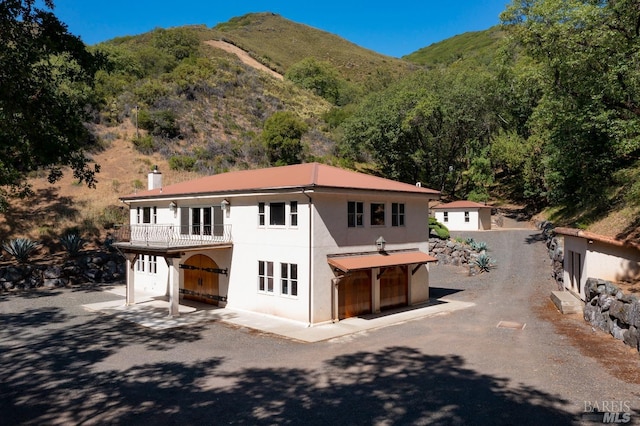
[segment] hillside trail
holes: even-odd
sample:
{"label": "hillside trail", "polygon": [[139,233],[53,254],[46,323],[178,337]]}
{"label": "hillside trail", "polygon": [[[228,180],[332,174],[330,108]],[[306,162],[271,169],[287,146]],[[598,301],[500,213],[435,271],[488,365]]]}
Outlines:
{"label": "hillside trail", "polygon": [[283,80],[284,76],[280,74],[267,67],[253,58],[245,51],[232,44],[223,41],[217,40],[209,40],[204,42],[206,44],[212,47],[217,48],[236,55],[243,63],[254,68],[258,70],[263,71],[280,80]]}

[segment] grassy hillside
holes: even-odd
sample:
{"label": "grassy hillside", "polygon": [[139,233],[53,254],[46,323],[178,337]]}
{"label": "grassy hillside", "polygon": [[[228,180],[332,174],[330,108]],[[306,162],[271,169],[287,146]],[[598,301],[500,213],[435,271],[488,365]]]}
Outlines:
{"label": "grassy hillside", "polygon": [[496,26],[487,30],[464,33],[430,45],[403,57],[403,59],[416,64],[432,67],[433,66],[446,66],[460,60],[466,60],[471,59],[484,64],[489,64],[494,57],[499,46],[499,42],[504,38],[504,34],[500,27]]}
{"label": "grassy hillside", "polygon": [[0,217],[0,241],[19,236],[28,236],[39,241],[54,240],[68,229],[75,228],[99,242],[112,224],[126,221],[124,206],[119,201],[119,197],[145,187],[148,171],[157,164],[163,173],[165,185],[207,174],[267,165],[265,151],[260,136],[264,121],[276,111],[290,110],[296,113],[309,129],[302,139],[306,159],[332,162],[333,139],[322,117],[331,107],[325,100],[289,81],[276,78],[245,63],[237,55],[210,45],[208,40],[225,40],[242,48],[250,55],[271,68],[283,73],[291,65],[309,56],[333,64],[344,79],[363,84],[374,79],[394,79],[412,69],[414,65],[361,48],[334,35],[292,22],[272,14],[252,14],[232,20],[213,29],[199,26],[155,30],[138,36],[119,37],[93,47],[107,54],[111,62],[109,70],[98,73],[96,88],[97,104],[90,127],[97,140],[96,149],[90,154],[101,167],[96,190],[77,184],[69,172],[54,186],[37,173],[30,180],[36,194],[27,200],[15,200],[6,215]]}
{"label": "grassy hillside", "polygon": [[270,13],[257,13],[231,19],[229,22],[217,25],[210,33],[211,37],[228,41],[248,52],[260,62],[283,74],[294,64],[305,58],[310,57],[332,64],[344,78],[350,81],[361,83],[377,78],[381,75],[396,78],[410,72],[414,67],[406,61],[382,55],[354,44],[333,34],[288,20],[276,14]]}

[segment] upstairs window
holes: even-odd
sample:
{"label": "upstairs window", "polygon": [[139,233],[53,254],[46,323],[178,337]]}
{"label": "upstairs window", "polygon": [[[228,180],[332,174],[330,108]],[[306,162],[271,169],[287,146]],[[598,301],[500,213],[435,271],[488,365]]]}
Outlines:
{"label": "upstairs window", "polygon": [[385,203],[371,203],[371,226],[385,226]]}
{"label": "upstairs window", "polygon": [[348,201],[348,227],[363,227],[364,204],[361,202]]}
{"label": "upstairs window", "polygon": [[258,212],[259,226],[265,226],[265,204],[264,202],[260,202],[259,204],[258,202]]}
{"label": "upstairs window", "polygon": [[299,226],[298,225],[298,205],[297,201],[291,201],[290,204],[290,226],[295,227]]}
{"label": "upstairs window", "polygon": [[269,221],[270,225],[275,226],[285,226],[285,202],[278,202],[276,203],[269,203],[269,216],[270,214]]}
{"label": "upstairs window", "polygon": [[392,203],[392,226],[405,226],[405,205],[402,203]]}

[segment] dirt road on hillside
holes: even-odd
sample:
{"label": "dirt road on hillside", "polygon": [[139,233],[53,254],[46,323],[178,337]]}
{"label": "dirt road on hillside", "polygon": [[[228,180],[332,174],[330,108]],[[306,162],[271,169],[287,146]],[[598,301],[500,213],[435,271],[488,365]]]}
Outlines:
{"label": "dirt road on hillside", "polygon": [[245,51],[241,49],[236,46],[226,42],[217,40],[211,40],[203,42],[206,44],[215,48],[217,48],[236,55],[242,62],[256,69],[263,71],[280,80],[283,80],[283,76],[267,67],[253,58]]}

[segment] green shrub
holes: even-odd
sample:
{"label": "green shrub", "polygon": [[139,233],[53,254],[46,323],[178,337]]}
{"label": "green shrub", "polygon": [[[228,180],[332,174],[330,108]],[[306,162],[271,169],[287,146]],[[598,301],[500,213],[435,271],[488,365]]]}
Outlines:
{"label": "green shrub", "polygon": [[13,257],[20,263],[26,263],[33,252],[37,250],[41,245],[27,238],[17,238],[10,241],[6,243],[3,243],[2,247],[7,253]]}
{"label": "green shrub", "polygon": [[60,238],[60,242],[69,255],[73,257],[78,255],[80,251],[86,243],[84,239],[77,232],[73,231],[67,233]]}
{"label": "green shrub", "polygon": [[144,154],[149,154],[153,153],[155,146],[153,138],[151,135],[139,135],[141,136],[134,137],[132,141],[135,148],[140,152]]}
{"label": "green shrub", "polygon": [[175,170],[193,171],[197,160],[193,157],[185,155],[180,155],[178,156],[172,156],[169,160],[169,165],[170,169]]}
{"label": "green shrub", "polygon": [[429,224],[430,234],[431,232],[435,233],[438,238],[443,239],[450,239],[450,233],[447,227],[439,222],[437,220],[435,217],[429,217]]}

